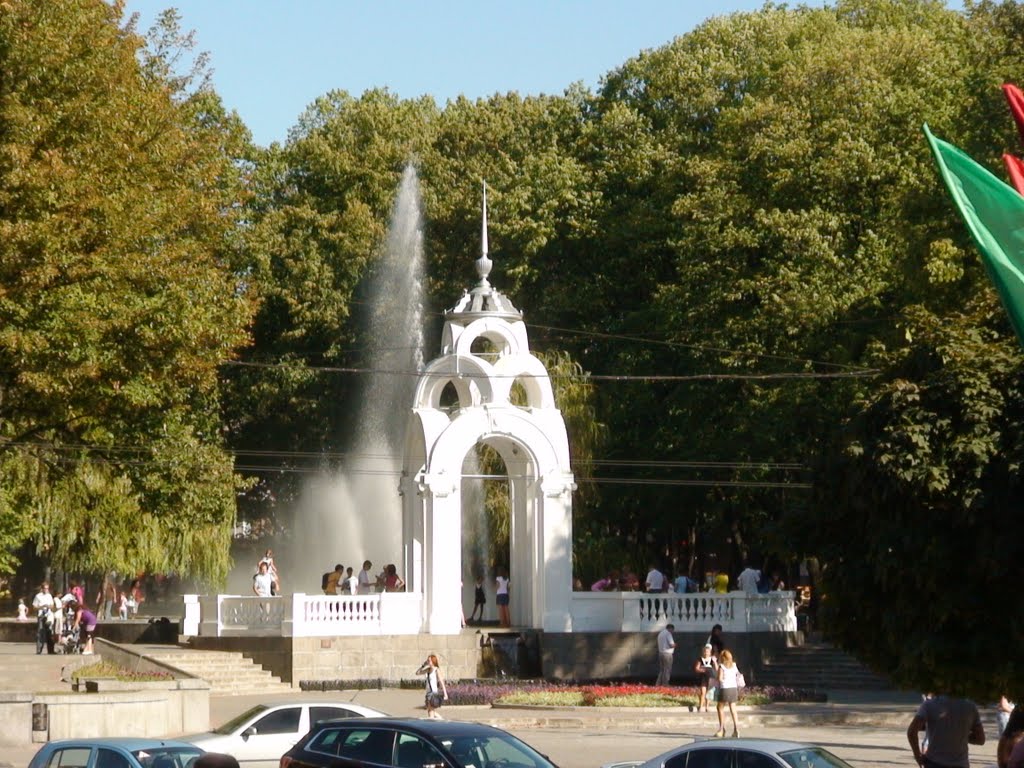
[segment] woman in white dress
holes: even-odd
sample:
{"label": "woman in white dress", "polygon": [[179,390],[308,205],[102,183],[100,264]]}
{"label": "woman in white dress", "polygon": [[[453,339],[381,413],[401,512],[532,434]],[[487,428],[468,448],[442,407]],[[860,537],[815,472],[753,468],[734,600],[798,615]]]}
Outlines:
{"label": "woman in white dress", "polygon": [[727,703],[732,720],[733,728],[732,737],[738,737],[738,730],[735,706],[738,699],[741,677],[739,670],[730,651],[726,649],[722,651],[719,657],[718,673],[717,712],[720,727],[715,736],[720,738],[726,736],[723,706]]}

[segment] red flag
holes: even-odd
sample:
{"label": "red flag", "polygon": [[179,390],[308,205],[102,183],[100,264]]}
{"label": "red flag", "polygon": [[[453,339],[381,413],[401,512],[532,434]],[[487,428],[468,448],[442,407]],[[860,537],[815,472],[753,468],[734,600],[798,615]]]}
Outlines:
{"label": "red flag", "polygon": [[1014,155],[1004,154],[1003,159],[1007,169],[1013,187],[1022,195],[1024,195],[1024,161]]}
{"label": "red flag", "polygon": [[1012,84],[1006,83],[1001,87],[1007,100],[1018,130],[1022,143],[1024,143],[1024,95],[1018,87]]}

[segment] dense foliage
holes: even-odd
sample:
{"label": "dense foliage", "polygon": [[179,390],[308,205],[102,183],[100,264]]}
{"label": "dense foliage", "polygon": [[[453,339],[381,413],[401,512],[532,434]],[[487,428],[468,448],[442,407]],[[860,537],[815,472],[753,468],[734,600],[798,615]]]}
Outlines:
{"label": "dense foliage", "polygon": [[[284,145],[251,148],[243,126],[173,64],[182,43],[170,15],[147,45],[101,0],[41,4],[15,0],[0,15],[0,523],[0,567],[28,549],[67,569],[170,569],[211,578],[223,575],[236,499],[239,517],[283,529],[305,473],[338,459],[347,431],[365,345],[365,296],[403,165],[414,158],[423,184],[432,332],[470,279],[479,244],[479,180],[490,183],[492,281],[527,312],[532,344],[550,365],[569,426],[579,488],[574,502],[576,572],[586,582],[626,562],[637,570],[653,559],[668,569],[739,571],[746,559],[794,573],[797,560],[817,557],[823,624],[835,639],[905,685],[992,697],[1005,690],[1024,697],[1024,669],[1013,662],[962,666],[960,658],[1002,659],[1004,639],[1018,636],[1020,554],[1013,514],[1020,506],[1022,357],[969,242],[941,187],[919,127],[923,122],[991,168],[1017,142],[998,85],[1024,79],[1024,10],[1018,2],[970,2],[958,13],[936,0],[839,0],[827,8],[778,6],[718,18],[609,72],[595,93],[573,86],[560,96],[502,95],[439,105],[382,91],[327,93],[305,110]],[[499,543],[504,517],[496,501],[492,517]],[[248,482],[239,487],[224,440]]]}
{"label": "dense foliage", "polygon": [[132,30],[118,27],[120,9],[95,0],[57,3],[6,2],[0,17],[0,258],[0,541],[0,564],[9,564],[15,548],[25,541],[48,562],[81,571],[174,571],[218,581],[226,572],[236,484],[229,455],[223,450],[217,389],[218,366],[243,339],[249,310],[231,269],[240,173],[230,153],[245,133],[206,90],[189,91],[189,75],[172,75],[168,57],[183,43],[169,15],[148,47]]}

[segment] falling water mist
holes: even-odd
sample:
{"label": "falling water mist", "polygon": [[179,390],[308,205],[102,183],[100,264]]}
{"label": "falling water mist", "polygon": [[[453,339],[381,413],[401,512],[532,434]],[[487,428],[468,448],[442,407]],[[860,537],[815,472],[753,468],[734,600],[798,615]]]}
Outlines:
{"label": "falling water mist", "polygon": [[388,237],[381,258],[371,278],[366,335],[368,352],[361,364],[369,373],[363,374],[359,395],[352,403],[356,426],[346,444],[344,463],[340,471],[325,473],[308,483],[294,530],[294,551],[281,565],[293,578],[282,586],[286,592],[317,592],[321,574],[340,562],[358,573],[364,560],[371,560],[376,574],[388,563],[402,564],[402,508],[398,492],[405,427],[418,375],[423,367],[423,275],[424,263],[421,201],[417,173],[411,164],[405,169],[392,213]]}

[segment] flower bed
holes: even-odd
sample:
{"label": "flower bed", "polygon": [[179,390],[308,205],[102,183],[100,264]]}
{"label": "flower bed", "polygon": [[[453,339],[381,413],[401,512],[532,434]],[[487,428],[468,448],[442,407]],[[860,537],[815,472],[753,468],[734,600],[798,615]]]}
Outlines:
{"label": "flower bed", "polygon": [[[699,689],[688,686],[652,686],[635,684],[583,685],[562,685],[539,682],[525,682],[518,684],[482,684],[478,682],[460,682],[447,685],[450,704],[479,705],[494,704],[516,706],[589,706],[622,707],[696,707],[699,697]],[[825,701],[824,694],[777,686],[744,688],[738,702],[745,705],[762,705],[774,702]]]}
{"label": "flower bed", "polygon": [[[654,686],[632,683],[617,683],[586,685],[549,683],[544,681],[519,680],[514,682],[483,680],[447,682],[450,705],[567,706],[646,707],[696,707],[700,690],[691,686]],[[738,702],[745,705],[760,705],[776,702],[826,701],[823,693],[778,686],[744,688]],[[423,680],[388,681],[380,679],[364,680],[301,680],[298,686],[305,691],[356,690],[392,687],[411,689],[423,689]]]}

